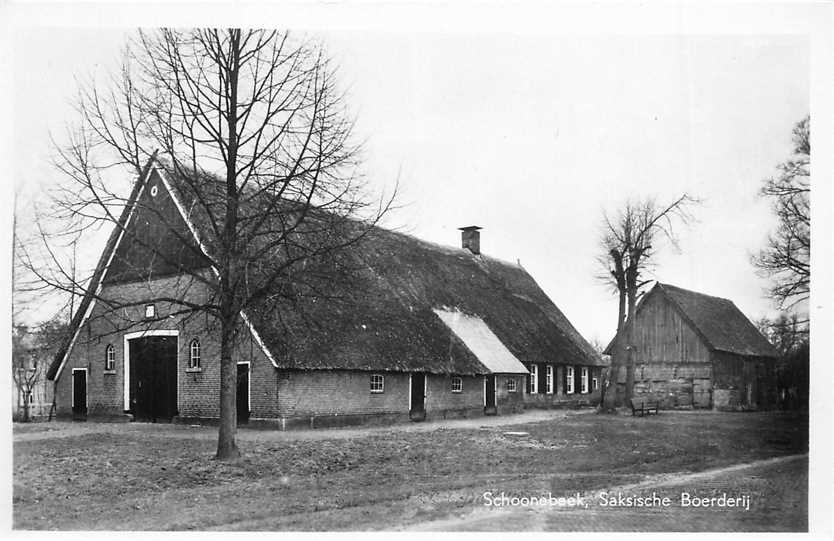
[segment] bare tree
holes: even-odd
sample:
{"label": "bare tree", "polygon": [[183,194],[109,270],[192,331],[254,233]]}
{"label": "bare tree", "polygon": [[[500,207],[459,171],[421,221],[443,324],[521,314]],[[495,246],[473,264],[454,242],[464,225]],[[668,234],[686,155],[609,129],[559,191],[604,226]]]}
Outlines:
{"label": "bare tree", "polygon": [[66,321],[59,316],[42,323],[36,327],[30,328],[25,325],[15,325],[12,336],[12,371],[13,379],[18,395],[18,405],[23,423],[31,420],[31,408],[32,400],[38,393],[40,387],[44,386],[47,367],[51,359],[66,336],[68,326]]}
{"label": "bare tree", "polygon": [[779,174],[765,180],[759,194],[772,200],[778,222],[776,231],[770,235],[766,247],[752,260],[762,275],[770,277],[774,281],[769,294],[781,308],[788,310],[794,308],[808,300],[809,296],[811,268],[810,257],[810,117],[806,116],[793,128],[793,156],[778,166]]}
{"label": "bare tree", "polygon": [[18,414],[23,422],[30,422],[30,413],[31,397],[38,383],[44,375],[43,362],[39,362],[36,349],[33,343],[34,337],[25,326],[20,325],[15,327],[12,336],[12,374],[18,397]]}
{"label": "bare tree", "polygon": [[[338,294],[321,286],[348,279],[353,269],[340,254],[362,241],[392,203],[394,196],[373,202],[358,171],[360,148],[353,141],[353,125],[334,80],[334,69],[320,45],[275,30],[201,29],[182,31],[165,29],[154,32],[141,32],[126,50],[121,72],[102,88],[92,83],[82,87],[77,104],[81,123],[69,131],[69,144],[58,146],[57,166],[69,181],[55,193],[55,208],[49,209],[60,225],[62,236],[39,224],[40,255],[23,246],[23,256],[42,282],[72,295],[85,294],[106,307],[112,319],[141,301],[105,297],[96,289],[101,277],[94,274],[87,280],[72,280],[69,267],[59,256],[60,237],[90,234],[103,225],[129,236],[127,207],[139,205],[137,181],[132,191],[123,178],[125,170],[144,180],[152,158],[163,162],[203,236],[199,242],[152,205],[141,208],[186,248],[175,253],[155,242],[154,235],[133,235],[130,241],[141,248],[144,260],[177,271],[176,294],[151,287],[141,303],[156,301],[171,307],[166,316],[205,313],[219,326],[221,371],[217,459],[232,459],[240,455],[236,442],[236,365],[232,355],[246,309],[264,309],[264,302],[292,301],[300,296],[325,297]],[[120,328],[138,323],[127,317]],[[206,292],[198,301],[188,292]],[[35,262],[49,260],[48,267]],[[85,307],[80,304],[75,320]]]}
{"label": "bare tree", "polygon": [[613,350],[608,388],[604,390],[602,411],[613,411],[617,403],[617,381],[622,366],[626,366],[625,402],[631,398],[634,380],[632,345],[634,341],[632,324],[638,300],[644,287],[650,280],[645,277],[646,271],[650,269],[656,255],[656,242],[660,236],[677,246],[677,239],[673,231],[677,224],[688,224],[692,219],[691,206],[698,203],[697,199],[684,193],[670,204],[660,204],[653,198],[627,202],[614,217],[605,212],[603,217],[604,229],[600,244],[601,254],[597,260],[605,271],[599,278],[616,292],[618,297],[617,332]]}

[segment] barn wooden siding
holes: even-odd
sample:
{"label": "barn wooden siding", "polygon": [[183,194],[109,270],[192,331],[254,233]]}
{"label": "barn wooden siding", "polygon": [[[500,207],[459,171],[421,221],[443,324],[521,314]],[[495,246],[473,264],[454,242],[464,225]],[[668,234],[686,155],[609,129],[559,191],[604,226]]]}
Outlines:
{"label": "barn wooden siding", "polygon": [[683,318],[675,308],[660,295],[650,295],[635,318],[635,360],[637,364],[674,362],[683,363],[706,363],[710,361],[710,350],[701,338]]}

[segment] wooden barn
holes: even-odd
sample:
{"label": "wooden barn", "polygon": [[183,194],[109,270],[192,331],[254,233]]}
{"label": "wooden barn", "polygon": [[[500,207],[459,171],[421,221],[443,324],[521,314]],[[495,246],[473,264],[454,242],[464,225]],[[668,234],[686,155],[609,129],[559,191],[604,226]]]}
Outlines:
{"label": "wooden barn", "polygon": [[[734,410],[770,408],[775,402],[775,368],[777,352],[731,300],[703,294],[658,282],[638,303],[635,318],[635,343],[630,345],[634,362],[634,397],[658,401],[662,408],[690,407]],[[624,368],[617,378],[621,393],[625,382]],[[616,336],[604,353],[611,354],[616,340]]]}
{"label": "wooden barn", "polygon": [[[238,421],[285,428],[505,413],[532,407],[587,405],[599,400],[600,357],[521,266],[481,254],[479,227],[464,227],[460,248],[441,246],[377,227],[361,242],[345,253],[348,265],[357,270],[350,287],[330,296],[307,295],[281,307],[265,301],[287,293],[276,283],[274,295],[244,312],[234,354],[238,362]],[[216,419],[219,413],[219,327],[208,315],[189,313],[165,298],[198,303],[208,295],[205,281],[213,276],[199,255],[212,247],[211,231],[201,220],[186,182],[155,160],[135,186],[121,219],[125,230],[114,229],[90,285],[99,294],[86,296],[73,320],[72,337],[56,358],[47,376],[55,381],[57,413],[64,416],[187,422]]]}

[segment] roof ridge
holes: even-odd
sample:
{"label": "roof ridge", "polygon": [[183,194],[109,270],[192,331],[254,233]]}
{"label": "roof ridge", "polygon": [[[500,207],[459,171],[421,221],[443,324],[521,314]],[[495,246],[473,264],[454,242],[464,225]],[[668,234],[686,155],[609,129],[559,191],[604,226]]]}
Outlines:
{"label": "roof ridge", "polygon": [[735,304],[731,299],[714,295],[712,295],[674,285],[657,281],[657,285],[661,286],[661,289],[666,288],[676,289],[681,291],[704,297],[707,297]]}

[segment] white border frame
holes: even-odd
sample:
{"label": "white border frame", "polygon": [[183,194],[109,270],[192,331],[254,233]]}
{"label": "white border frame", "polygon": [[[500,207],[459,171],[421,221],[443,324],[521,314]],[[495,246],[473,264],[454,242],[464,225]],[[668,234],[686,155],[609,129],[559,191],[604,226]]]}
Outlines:
{"label": "white border frame", "polygon": [[236,361],[236,367],[243,364],[247,365],[247,406],[248,410],[247,417],[248,418],[252,411],[251,402],[251,390],[252,374],[251,363],[250,359],[245,361]]}
{"label": "white border frame", "polygon": [[87,415],[89,408],[89,396],[88,387],[89,377],[89,373],[87,368],[72,368],[71,373],[73,375],[73,379],[71,383],[71,411],[75,404],[74,374],[75,372],[79,371],[83,371],[85,374],[85,411],[84,415]]}
{"label": "white border frame", "polygon": [[[123,336],[123,399],[124,411],[130,411],[130,398],[129,394],[130,388],[130,374],[129,341],[134,339],[152,336],[173,336],[177,337],[177,354],[176,358],[177,378],[179,380],[180,373],[179,366],[179,330],[146,330],[128,333]],[[177,407],[179,410],[180,387],[178,381],[177,388]]]}

